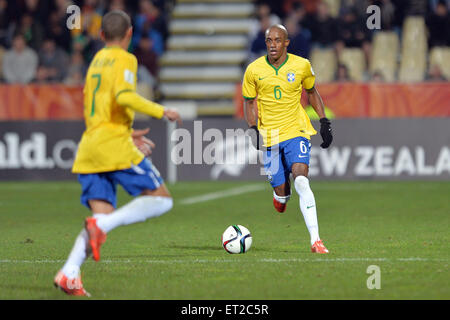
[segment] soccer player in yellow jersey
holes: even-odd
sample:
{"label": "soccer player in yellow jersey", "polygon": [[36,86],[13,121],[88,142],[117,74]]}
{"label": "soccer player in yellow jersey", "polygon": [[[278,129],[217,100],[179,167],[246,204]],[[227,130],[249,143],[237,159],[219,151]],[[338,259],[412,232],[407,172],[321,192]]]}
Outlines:
{"label": "soccer player in yellow jersey", "polygon": [[315,199],[309,184],[308,173],[311,145],[309,136],[317,134],[300,102],[302,88],[306,90],[310,103],[320,118],[321,128],[320,132],[323,139],[322,147],[327,149],[333,140],[330,121],[325,117],[323,102],[315,86],[315,76],[309,61],[301,57],[286,52],[289,44],[288,33],[283,25],[274,25],[266,30],[265,36],[267,55],[259,58],[252,62],[247,68],[244,75],[242,92],[244,97],[245,118],[250,128],[254,129],[256,140],[252,140],[256,147],[260,148],[263,139],[264,165],[268,178],[274,190],[273,195],[273,202],[277,211],[284,212],[288,201],[291,195],[290,174],[292,173],[295,188],[300,198],[300,208],[311,237],[311,251],[317,253],[329,253],[319,236]]}
{"label": "soccer player in yellow jersey", "polygon": [[[80,268],[85,259],[92,253],[94,261],[100,260],[100,247],[106,239],[106,234],[116,227],[144,221],[150,218],[158,217],[171,209],[173,205],[172,199],[157,170],[141,150],[148,154],[153,143],[142,136],[149,130],[133,132],[132,126],[135,110],[159,119],[164,117],[171,121],[179,121],[180,117],[177,111],[169,109],[145,99],[136,93],[136,82],[137,62],[136,57],[126,51],[132,36],[132,29],[130,19],[124,11],[112,11],[103,16],[101,36],[107,45],[94,56],[87,72],[84,89],[84,113],[86,128],[81,138],[72,171],[78,174],[78,179],[82,187],[81,202],[91,210],[94,216],[85,219],[85,227],[78,236],[71,252],[65,264],[55,277],[54,284],[70,295],[89,295],[83,287],[80,275]],[[121,185],[128,193],[136,198],[116,211],[116,184]]]}

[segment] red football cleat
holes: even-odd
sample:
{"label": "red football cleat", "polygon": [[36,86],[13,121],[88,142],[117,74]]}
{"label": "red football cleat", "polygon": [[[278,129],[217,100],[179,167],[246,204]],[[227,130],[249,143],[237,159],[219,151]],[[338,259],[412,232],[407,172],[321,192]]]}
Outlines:
{"label": "red football cleat", "polygon": [[323,240],[318,240],[312,245],[311,250],[311,252],[316,253],[324,254],[329,253],[328,249],[325,247],[322,241]]}
{"label": "red football cleat", "polygon": [[81,276],[76,277],[78,278],[71,279],[67,278],[62,271],[59,271],[55,277],[54,280],[54,285],[55,287],[60,289],[64,292],[69,295],[78,296],[85,296],[89,297],[91,296],[83,287],[83,285],[81,281]]}
{"label": "red football cleat", "polygon": [[286,209],[286,203],[282,203],[277,200],[274,197],[273,199],[273,204],[275,208],[278,212],[283,213]]}
{"label": "red football cleat", "polygon": [[85,228],[88,234],[89,238],[89,243],[91,247],[94,261],[99,261],[100,259],[100,248],[102,244],[106,241],[106,233],[101,230],[97,225],[96,222],[96,218],[91,217],[87,217],[85,221]]}

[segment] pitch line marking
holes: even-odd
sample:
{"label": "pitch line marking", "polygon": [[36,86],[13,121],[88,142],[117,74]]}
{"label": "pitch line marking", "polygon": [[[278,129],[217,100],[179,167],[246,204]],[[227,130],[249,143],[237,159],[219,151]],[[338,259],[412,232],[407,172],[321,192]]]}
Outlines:
{"label": "pitch line marking", "polygon": [[260,191],[265,189],[265,185],[261,184],[253,184],[251,185],[247,185],[243,186],[215,192],[209,193],[203,195],[185,198],[180,200],[179,203],[186,205],[209,201],[218,199],[228,197],[239,195],[252,192]]}
{"label": "pitch line marking", "polygon": [[[239,263],[243,263],[247,262],[252,263],[258,262],[267,263],[303,262],[371,262],[369,261],[383,262],[447,262],[448,259],[412,257],[408,257],[404,258],[314,258],[288,258],[282,259],[264,258],[253,260],[229,259],[198,259],[190,260],[184,259],[162,260],[155,259],[139,260],[109,260],[107,259],[100,261],[108,264],[121,263],[125,264],[128,263],[139,263],[160,264],[199,263],[231,263],[235,262]],[[65,262],[65,260],[21,260],[1,259],[0,264],[36,264],[45,263],[52,264]]]}

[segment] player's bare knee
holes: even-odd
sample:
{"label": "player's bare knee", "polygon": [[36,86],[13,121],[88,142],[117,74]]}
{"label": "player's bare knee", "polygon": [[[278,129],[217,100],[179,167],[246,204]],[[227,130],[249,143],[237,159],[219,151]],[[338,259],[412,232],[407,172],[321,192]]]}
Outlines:
{"label": "player's bare knee", "polygon": [[171,196],[168,190],[165,185],[166,184],[164,184],[153,190],[145,190],[140,194],[143,195],[154,196],[167,197],[171,198]]}
{"label": "player's bare knee", "polygon": [[303,163],[294,163],[292,166],[291,170],[294,180],[299,176],[303,176],[308,177],[308,173],[309,169],[307,164]]}

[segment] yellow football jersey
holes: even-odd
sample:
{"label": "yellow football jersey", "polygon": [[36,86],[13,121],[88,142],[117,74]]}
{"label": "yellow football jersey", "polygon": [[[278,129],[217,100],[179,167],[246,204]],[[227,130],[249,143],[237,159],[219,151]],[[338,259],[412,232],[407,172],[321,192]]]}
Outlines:
{"label": "yellow football jersey", "polygon": [[277,68],[270,64],[267,56],[260,57],[251,63],[245,71],[242,88],[242,92],[245,99],[253,99],[257,97],[258,113],[258,127],[264,139],[265,146],[271,146],[286,140],[300,136],[310,139],[310,136],[317,133],[311,124],[310,120],[300,102],[302,89],[313,89],[315,81],[315,76],[310,63],[307,59],[291,54],[287,54],[286,60]]}
{"label": "yellow football jersey", "polygon": [[[96,173],[126,169],[138,164],[143,160],[144,156],[134,144],[131,137],[134,112],[132,108],[123,106],[117,103],[118,96],[127,92],[135,92],[137,77],[137,61],[136,57],[119,47],[105,47],[94,56],[87,73],[83,92],[84,96],[84,115],[86,128],[80,141],[72,170],[75,173]],[[163,108],[158,106],[158,117],[162,117]]]}

